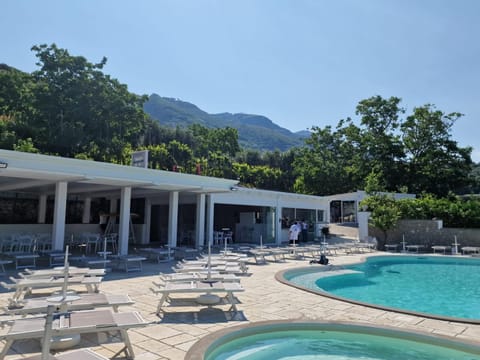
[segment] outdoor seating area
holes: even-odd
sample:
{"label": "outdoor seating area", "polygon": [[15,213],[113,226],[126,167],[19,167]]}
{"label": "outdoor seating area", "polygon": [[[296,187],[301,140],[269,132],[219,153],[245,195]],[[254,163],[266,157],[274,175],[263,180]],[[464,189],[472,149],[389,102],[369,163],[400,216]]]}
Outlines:
{"label": "outdoor seating area", "polygon": [[[66,253],[62,250],[52,250],[52,235],[48,233],[22,233],[20,234],[0,234],[0,273],[4,271],[4,266],[8,264],[13,264],[16,270],[36,268],[39,262],[47,261],[50,266],[58,266],[63,264]],[[118,248],[118,234],[114,233],[103,235],[98,233],[82,232],[77,234],[68,234],[65,238],[65,244],[69,246],[70,251],[69,255],[72,263],[82,266],[86,266],[103,268],[113,260],[111,259],[117,256]],[[128,271],[141,271],[141,266],[138,257],[136,261],[131,259],[121,260],[117,257],[115,263],[117,269]]]}
{"label": "outdoor seating area", "polygon": [[[15,289],[5,289],[0,294],[0,299],[8,303],[4,311],[3,327],[0,331],[0,339],[3,343],[2,354],[6,360],[16,359],[15,352],[28,351],[20,354],[27,359],[42,359],[39,353],[47,351],[53,355],[47,359],[112,359],[124,352],[125,357],[181,359],[190,345],[210,331],[202,325],[206,323],[216,329],[215,321],[221,326],[229,326],[244,322],[261,321],[266,315],[270,318],[288,318],[291,313],[300,314],[308,310],[303,316],[323,318],[327,312],[330,320],[352,319],[354,312],[363,320],[361,313],[382,312],[358,306],[339,309],[337,300],[323,299],[321,310],[316,310],[318,302],[317,295],[299,293],[292,288],[286,288],[273,280],[274,274],[281,269],[308,266],[309,260],[328,253],[332,263],[338,265],[358,261],[366,255],[375,254],[370,246],[364,247],[355,242],[330,239],[331,243],[310,243],[293,246],[271,247],[240,244],[230,244],[226,253],[223,247],[210,254],[200,252],[194,260],[146,261],[142,263],[142,273],[128,272],[115,273],[115,281],[101,282],[103,288],[89,293],[80,283],[69,282],[75,277],[107,279],[110,274],[103,269],[68,266],[68,291],[62,293],[63,289],[59,282],[65,283],[65,266],[23,270],[13,276],[13,263],[6,272],[16,279],[39,280],[58,278],[57,288],[33,288],[16,302],[6,301],[15,294]],[[46,334],[48,338],[66,338],[75,340],[76,345],[63,349],[55,348],[56,344],[46,345],[42,340]],[[55,310],[49,326],[48,312],[52,305]],[[369,321],[373,323],[382,316],[368,316]],[[435,327],[435,320],[430,320],[430,326]],[[256,259],[263,253],[263,262]],[[161,338],[162,347],[155,346]],[[179,343],[172,339],[177,335]],[[36,345],[23,346],[31,342]]]}
{"label": "outdoor seating area", "polygon": [[[26,340],[38,339],[41,345],[42,355],[30,359],[51,359],[50,350],[56,350],[73,347],[79,343],[82,334],[100,333],[105,334],[118,334],[118,338],[124,345],[118,353],[124,353],[129,360],[134,358],[133,346],[126,331],[132,328],[144,327],[149,323],[143,319],[138,311],[119,312],[119,306],[131,306],[135,303],[128,294],[112,294],[99,292],[99,286],[105,274],[105,269],[97,269],[70,267],[68,261],[68,247],[66,248],[63,267],[50,268],[38,270],[28,269],[17,274],[17,277],[10,276],[10,282],[0,282],[3,288],[9,291],[7,300],[8,304],[4,309],[4,316],[8,316],[7,320],[2,321],[2,330],[0,334],[0,340],[5,343],[0,353],[0,358],[4,359],[15,342]],[[106,359],[87,348],[70,352],[53,357],[59,359],[74,359],[78,356],[87,358]],[[86,285],[86,292],[81,292],[77,285]],[[39,291],[47,296],[33,295],[34,290]],[[52,292],[53,287],[61,290]],[[108,335],[108,341],[112,341],[112,337]]]}

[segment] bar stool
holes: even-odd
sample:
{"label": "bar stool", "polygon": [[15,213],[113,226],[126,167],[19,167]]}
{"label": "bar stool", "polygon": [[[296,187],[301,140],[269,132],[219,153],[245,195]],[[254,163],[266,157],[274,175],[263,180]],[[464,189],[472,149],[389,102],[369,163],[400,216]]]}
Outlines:
{"label": "bar stool", "polygon": [[213,242],[214,245],[219,245],[223,243],[223,241],[224,235],[222,231],[214,231],[214,235]]}
{"label": "bar stool", "polygon": [[110,245],[112,253],[115,254],[117,251],[117,240],[118,234],[114,233],[112,233],[110,234],[105,236],[106,245],[107,249]]}
{"label": "bar stool", "polygon": [[233,232],[228,228],[224,228],[226,229],[222,229],[223,233],[223,241],[224,241],[228,243],[233,243]]}

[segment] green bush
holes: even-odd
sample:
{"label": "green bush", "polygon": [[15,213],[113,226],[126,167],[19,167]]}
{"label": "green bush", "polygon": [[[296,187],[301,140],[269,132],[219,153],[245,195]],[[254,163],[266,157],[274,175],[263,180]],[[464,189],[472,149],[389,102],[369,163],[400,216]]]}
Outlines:
{"label": "green bush", "polygon": [[442,220],[445,227],[464,228],[480,228],[480,199],[474,197],[464,198],[450,195],[448,198],[436,198],[431,195],[424,195],[416,199],[403,199],[396,202],[401,215],[401,219],[420,219],[418,220],[437,219]]}

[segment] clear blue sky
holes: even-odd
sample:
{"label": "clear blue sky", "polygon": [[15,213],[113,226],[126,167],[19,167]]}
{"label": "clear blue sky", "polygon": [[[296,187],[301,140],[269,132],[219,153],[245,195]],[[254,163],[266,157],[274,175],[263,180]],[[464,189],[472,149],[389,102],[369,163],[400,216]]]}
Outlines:
{"label": "clear blue sky", "polygon": [[238,112],[265,115],[280,126],[296,131],[316,126],[336,125],[341,118],[354,117],[355,107],[360,100],[376,95],[401,97],[403,106],[410,112],[414,107],[430,103],[446,113],[457,111],[466,115],[455,124],[452,134],[461,146],[473,146],[473,160],[480,163],[480,139],[477,122],[480,116],[480,1],[472,0],[182,0],[2,0],[0,10],[0,61],[28,72],[36,69],[36,59],[30,49],[34,45],[55,43],[75,55],[82,55],[92,62],[99,62],[104,55],[109,59],[103,71],[128,85],[130,91],[140,94],[156,93],[162,96],[178,98],[195,104],[209,113]]}

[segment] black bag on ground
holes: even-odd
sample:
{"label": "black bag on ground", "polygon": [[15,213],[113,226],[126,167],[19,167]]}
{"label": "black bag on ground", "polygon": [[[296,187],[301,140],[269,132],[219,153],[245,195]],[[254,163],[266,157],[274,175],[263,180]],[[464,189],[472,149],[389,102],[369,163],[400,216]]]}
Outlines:
{"label": "black bag on ground", "polygon": [[311,259],[310,264],[316,263],[324,265],[327,265],[329,263],[329,259],[327,258],[325,254],[321,254],[320,257],[320,258],[317,262],[316,260],[312,260]]}

